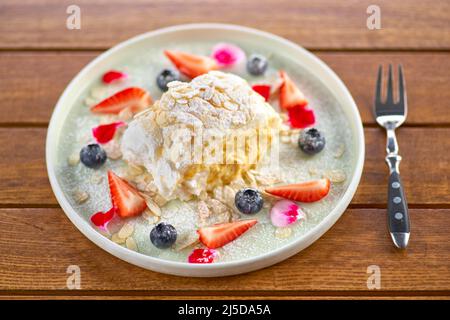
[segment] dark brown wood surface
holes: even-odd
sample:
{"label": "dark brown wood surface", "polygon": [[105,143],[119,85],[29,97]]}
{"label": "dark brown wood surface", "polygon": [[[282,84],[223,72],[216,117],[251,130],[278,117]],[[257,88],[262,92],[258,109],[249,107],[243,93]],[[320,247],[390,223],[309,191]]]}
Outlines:
{"label": "dark brown wood surface", "polygon": [[[443,0],[428,2],[415,0],[399,1],[376,1],[381,8],[382,30],[366,29],[367,8],[373,1],[237,1],[170,1],[156,0],[118,1],[77,1],[82,13],[82,30],[69,31],[65,28],[66,10],[71,1],[43,0],[14,1],[2,0],[0,4],[0,199],[0,298],[152,298],[251,298],[256,299],[357,298],[450,298],[450,288],[450,114],[449,110],[450,92],[450,2]],[[94,245],[73,226],[59,207],[48,181],[45,164],[45,132],[54,106],[65,87],[81,68],[104,50],[129,37],[154,29],[180,23],[205,22],[233,23],[262,29],[287,38],[313,51],[339,75],[355,98],[365,126],[366,158],[363,175],[356,196],[342,218],[320,239],[304,251],[273,267],[243,275],[224,278],[204,279],[175,277],[144,270],[121,261]],[[386,194],[387,170],[384,160],[385,133],[375,125],[371,110],[377,65],[401,62],[405,68],[409,105],[408,121],[398,132],[402,160],[401,169],[411,210],[412,234],[410,248],[403,253],[394,249],[386,229]],[[68,290],[66,268],[73,264],[79,265],[82,272],[81,290]],[[379,265],[382,275],[381,290],[369,290],[366,283],[369,265]]]}

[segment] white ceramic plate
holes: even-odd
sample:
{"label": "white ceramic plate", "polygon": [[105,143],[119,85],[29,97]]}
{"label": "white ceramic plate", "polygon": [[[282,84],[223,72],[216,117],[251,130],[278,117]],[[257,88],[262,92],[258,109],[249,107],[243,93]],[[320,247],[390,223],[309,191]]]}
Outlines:
{"label": "white ceramic plate", "polygon": [[[150,32],[133,38],[118,45],[102,54],[91,62],[73,79],[60,98],[56,106],[50,122],[46,144],[46,156],[48,173],[53,190],[59,203],[68,217],[84,235],[103,249],[121,259],[144,268],[164,273],[186,276],[206,277],[238,274],[266,267],[288,258],[310,245],[326,232],[339,218],[350,202],[357,188],[362,172],[364,157],[364,138],[362,125],[358,110],[352,97],[346,87],[333,71],[315,56],[299,46],[275,35],[244,27],[219,24],[190,24],[171,27]],[[324,126],[330,130],[345,126],[348,133],[339,139],[347,140],[348,155],[347,164],[347,181],[326,213],[313,219],[309,227],[299,231],[291,240],[251,256],[221,261],[211,264],[193,264],[146,253],[135,252],[113,242],[98,232],[90,223],[84,211],[73,204],[67,193],[68,184],[78,184],[74,175],[68,178],[62,176],[61,164],[67,155],[66,145],[70,144],[65,128],[73,118],[85,93],[99,78],[105,71],[119,67],[128,68],[127,62],[133,57],[134,62],[140,63],[139,56],[143,57],[143,66],[147,52],[158,52],[170,48],[192,49],[198,51],[217,42],[231,42],[239,44],[245,51],[260,52],[270,55],[275,65],[291,72],[301,79],[307,94],[318,96],[313,98],[310,104],[318,109],[319,115],[327,119]],[[146,87],[155,98],[154,70],[136,70],[141,73],[141,80],[152,84]],[[327,144],[333,143],[333,137],[328,137]],[[321,100],[320,95],[328,96]]]}

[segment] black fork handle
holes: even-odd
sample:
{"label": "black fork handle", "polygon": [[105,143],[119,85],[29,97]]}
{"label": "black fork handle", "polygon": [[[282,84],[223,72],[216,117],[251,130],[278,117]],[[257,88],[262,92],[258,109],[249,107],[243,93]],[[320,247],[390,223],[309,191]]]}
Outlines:
{"label": "black fork handle", "polygon": [[399,248],[403,249],[408,245],[410,230],[410,223],[407,203],[403,185],[398,170],[401,157],[397,155],[387,155],[386,160],[390,169],[390,173],[388,189],[388,204],[387,208],[388,214],[388,227],[395,245]]}

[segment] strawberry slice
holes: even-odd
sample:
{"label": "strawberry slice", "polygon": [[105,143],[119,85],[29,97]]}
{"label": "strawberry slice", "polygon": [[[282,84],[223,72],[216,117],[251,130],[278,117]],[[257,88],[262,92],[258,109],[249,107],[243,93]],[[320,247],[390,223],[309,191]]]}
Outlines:
{"label": "strawberry slice", "polygon": [[134,187],[111,171],[108,171],[108,179],[110,190],[111,198],[113,205],[116,209],[116,211],[121,218],[126,218],[136,216],[143,212],[147,208],[145,200]]}
{"label": "strawberry slice", "polygon": [[326,196],[329,192],[330,188],[330,180],[326,178],[315,180],[311,181],[274,187],[265,189],[267,193],[287,199],[295,201],[304,202],[314,202],[319,200]]}
{"label": "strawberry slice", "polygon": [[293,107],[305,107],[308,103],[304,95],[294,83],[290,78],[285,71],[281,70],[279,72],[281,78],[283,82],[280,88],[279,104],[282,109],[289,109]]}
{"label": "strawberry slice", "polygon": [[252,88],[254,91],[258,93],[262,96],[263,96],[266,102],[269,100],[271,92],[271,86],[269,85],[253,85]]}
{"label": "strawberry slice", "polygon": [[206,73],[212,70],[218,69],[218,65],[216,61],[212,58],[205,56],[200,56],[178,51],[165,50],[164,53],[169,60],[174,64],[179,71],[185,75],[190,78],[194,78],[198,76]]}
{"label": "strawberry slice", "polygon": [[218,224],[208,227],[201,228],[197,231],[199,235],[199,240],[206,246],[211,249],[219,248],[232,241],[236,239],[250,228],[257,223],[257,220],[251,219],[253,220],[244,220],[228,223]]}
{"label": "strawberry slice", "polygon": [[138,112],[150,106],[152,102],[152,98],[147,91],[138,87],[130,87],[119,92],[105,99],[96,105],[91,107],[91,111],[95,113],[112,114],[119,114],[123,110],[130,107],[130,111],[134,113]]}

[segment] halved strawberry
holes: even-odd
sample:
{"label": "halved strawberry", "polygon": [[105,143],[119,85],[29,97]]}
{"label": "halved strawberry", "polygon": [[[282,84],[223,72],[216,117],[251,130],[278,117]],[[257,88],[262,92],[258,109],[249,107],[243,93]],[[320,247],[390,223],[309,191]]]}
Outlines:
{"label": "halved strawberry", "polygon": [[293,107],[306,106],[308,103],[304,95],[290,78],[285,71],[281,70],[279,72],[281,78],[283,82],[280,88],[279,103],[281,109],[288,109]]}
{"label": "halved strawberry", "polygon": [[264,98],[266,102],[269,100],[271,92],[271,86],[269,85],[253,85],[252,88],[255,92],[259,93]]}
{"label": "halved strawberry", "polygon": [[287,199],[295,201],[304,202],[314,202],[319,200],[326,196],[329,192],[330,188],[330,180],[326,178],[315,180],[299,183],[273,187],[265,189],[267,193]]}
{"label": "halved strawberry", "polygon": [[131,112],[135,113],[140,111],[150,106],[152,102],[152,98],[147,91],[141,88],[137,87],[130,87],[119,92],[105,99],[99,103],[91,107],[91,111],[95,113],[118,114],[123,110],[130,107]]}
{"label": "halved strawberry", "polygon": [[121,178],[117,176],[114,172],[108,170],[108,181],[110,189],[111,198],[113,206],[116,208],[116,211],[121,218],[126,218],[136,216],[143,212],[147,208],[145,200],[136,189],[127,182]]}
{"label": "halved strawberry", "polygon": [[208,227],[201,228],[197,231],[199,235],[199,240],[206,246],[211,249],[219,248],[232,241],[236,239],[250,228],[257,223],[257,220],[251,219],[253,220],[244,220],[228,223],[218,224]]}
{"label": "halved strawberry", "polygon": [[190,78],[194,78],[198,76],[206,73],[212,70],[218,69],[218,65],[216,61],[212,58],[205,56],[200,56],[178,51],[165,50],[164,53],[169,60],[174,64],[179,71]]}

